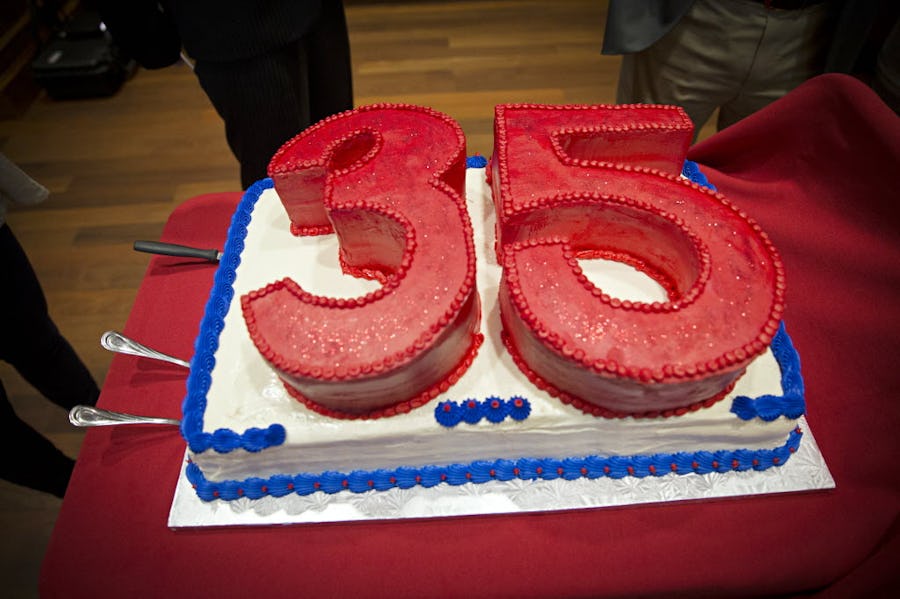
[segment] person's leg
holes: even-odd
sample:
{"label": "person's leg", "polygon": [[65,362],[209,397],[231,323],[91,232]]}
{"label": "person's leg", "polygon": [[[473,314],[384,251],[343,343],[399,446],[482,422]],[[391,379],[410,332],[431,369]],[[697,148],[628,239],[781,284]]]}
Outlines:
{"label": "person's leg", "polygon": [[10,364],[34,387],[50,401],[68,410],[79,404],[95,405],[100,391],[90,372],[68,342],[61,334],[49,315],[47,304],[39,282],[27,257],[8,225],[4,224],[0,228],[0,312],[0,359]]}
{"label": "person's leg", "polygon": [[719,131],[756,112],[789,92],[805,81],[823,72],[829,44],[832,21],[831,7],[827,1],[801,9],[791,10],[766,9],[758,5],[753,7],[757,12],[761,11],[765,19],[765,29],[750,70],[738,93],[721,106],[717,123]]}
{"label": "person's leg", "polygon": [[349,36],[342,2],[330,2],[323,3],[323,10],[320,18],[303,41],[306,52],[309,77],[310,115],[312,124],[331,115],[353,108],[352,74]]}
{"label": "person's leg", "polygon": [[242,187],[247,188],[254,182],[267,176],[267,166],[273,155],[281,145],[311,124],[306,58],[301,42],[296,42],[261,56],[245,60],[223,63],[197,61],[195,72],[202,87],[224,122],[227,142],[240,164]]}
{"label": "person's leg", "polygon": [[[86,368],[61,336],[49,317],[43,292],[27,257],[7,224],[0,226],[0,315],[0,358],[15,367],[23,377],[49,399],[66,408],[82,403],[95,403],[99,392]],[[13,483],[63,496],[75,463],[50,442],[17,416],[0,381],[0,449],[5,457],[0,462],[0,477]]]}
{"label": "person's leg", "polygon": [[17,416],[9,402],[4,387],[0,381],[0,449],[4,456],[0,463],[0,478],[15,484],[50,493],[62,499],[64,495],[74,467],[74,460],[65,455],[50,442]]}
{"label": "person's leg", "polygon": [[617,103],[638,103],[671,104],[682,106],[694,123],[696,132],[702,127],[718,106],[734,96],[749,70],[756,47],[762,35],[764,20],[744,10],[744,3],[734,0],[721,1],[697,0],[692,7],[672,29],[656,43],[642,52],[624,57],[617,93]]}

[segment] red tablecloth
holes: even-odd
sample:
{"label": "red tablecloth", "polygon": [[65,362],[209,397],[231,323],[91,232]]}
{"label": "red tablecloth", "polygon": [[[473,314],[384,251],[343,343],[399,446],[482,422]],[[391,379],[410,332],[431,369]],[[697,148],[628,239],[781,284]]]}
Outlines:
{"label": "red tablecloth", "polygon": [[[818,589],[825,596],[857,596],[898,587],[900,482],[896,460],[900,455],[900,222],[897,209],[900,165],[900,121],[867,87],[845,76],[825,76],[812,80],[763,111],[694,147],[690,155],[720,190],[759,221],[774,240],[786,264],[789,291],[786,321],[801,358],[807,391],[808,420],[837,484],[834,491],[548,513],[273,527],[170,530],[165,525],[185,446],[176,428],[112,427],[89,430],[43,564],[40,588],[45,597],[168,596],[439,596],[700,596],[793,594]],[[175,258],[153,257],[124,333],[166,353],[189,357],[216,266]],[[175,366],[120,355],[114,358],[99,404],[107,409],[179,417],[186,371]],[[165,227],[164,240],[204,247],[221,247],[238,193],[199,196],[178,207]]]}

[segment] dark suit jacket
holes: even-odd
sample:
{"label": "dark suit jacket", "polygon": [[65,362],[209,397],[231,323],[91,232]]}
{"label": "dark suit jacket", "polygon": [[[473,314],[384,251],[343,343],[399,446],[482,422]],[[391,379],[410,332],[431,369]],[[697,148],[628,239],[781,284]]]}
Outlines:
{"label": "dark suit jacket", "polygon": [[653,44],[671,29],[693,4],[694,0],[610,0],[608,11],[602,50],[603,54],[625,54],[639,52]]}
{"label": "dark suit jacket", "polygon": [[299,39],[305,35],[321,14],[322,0],[161,0],[99,0],[99,11],[104,22],[117,44],[146,68],[161,68],[177,62],[182,47],[194,59],[215,62],[224,62],[253,57]]}

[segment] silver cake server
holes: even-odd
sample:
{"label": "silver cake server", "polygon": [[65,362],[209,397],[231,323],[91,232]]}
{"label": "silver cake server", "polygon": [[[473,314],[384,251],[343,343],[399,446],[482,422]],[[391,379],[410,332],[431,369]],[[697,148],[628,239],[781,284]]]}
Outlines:
{"label": "silver cake server", "polygon": [[129,338],[116,331],[111,330],[104,332],[100,339],[101,346],[108,350],[113,352],[160,360],[168,362],[188,368],[190,367],[189,362],[152,349]]}
{"label": "silver cake server", "polygon": [[69,413],[69,420],[71,424],[80,427],[106,426],[126,424],[139,424],[180,425],[180,421],[176,419],[153,417],[129,414],[107,410],[85,405],[79,405],[72,408]]}
{"label": "silver cake server", "polygon": [[140,240],[134,242],[134,250],[142,252],[171,256],[197,258],[213,262],[217,262],[221,259],[223,252],[216,249],[205,249],[164,242]]}

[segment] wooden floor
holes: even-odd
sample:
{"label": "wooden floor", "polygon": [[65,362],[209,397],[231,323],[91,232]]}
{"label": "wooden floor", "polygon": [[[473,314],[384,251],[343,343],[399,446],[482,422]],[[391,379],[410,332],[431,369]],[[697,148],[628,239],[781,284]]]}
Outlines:
{"label": "wooden floor", "polygon": [[[237,165],[225,144],[222,125],[187,65],[179,65],[156,71],[140,71],[112,98],[56,102],[41,94],[22,118],[0,122],[0,150],[51,190],[51,197],[41,206],[11,210],[7,220],[30,257],[47,296],[52,316],[99,381],[103,382],[112,356],[98,345],[103,331],[123,328],[149,258],[130,249],[135,239],[157,239],[169,213],[182,201],[199,193],[239,189]],[[563,103],[613,103],[619,58],[600,55],[606,3],[598,0],[502,1],[346,3],[354,68],[355,104],[395,101],[431,106],[459,120],[468,138],[468,154],[491,154],[493,105],[508,102]],[[36,578],[60,502],[54,498],[0,481],[0,587],[11,597],[36,596]],[[69,425],[64,411],[43,400],[5,364],[0,364],[0,376],[19,414],[74,457],[79,449],[83,434]]]}

